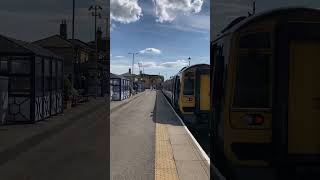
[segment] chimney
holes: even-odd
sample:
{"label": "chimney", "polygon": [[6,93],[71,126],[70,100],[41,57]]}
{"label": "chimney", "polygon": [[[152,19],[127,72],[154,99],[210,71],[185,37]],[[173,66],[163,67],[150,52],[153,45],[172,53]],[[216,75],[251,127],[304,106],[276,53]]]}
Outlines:
{"label": "chimney", "polygon": [[131,68],[129,68],[129,74],[131,74]]}
{"label": "chimney", "polygon": [[60,36],[65,39],[67,39],[67,24],[66,20],[62,20],[62,23],[60,25]]}

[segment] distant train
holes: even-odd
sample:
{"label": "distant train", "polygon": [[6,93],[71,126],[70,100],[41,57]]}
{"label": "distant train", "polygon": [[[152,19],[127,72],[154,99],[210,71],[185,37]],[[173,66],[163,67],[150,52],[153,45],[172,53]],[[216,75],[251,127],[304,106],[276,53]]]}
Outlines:
{"label": "distant train", "polygon": [[206,64],[198,64],[193,66],[185,67],[182,69],[174,76],[164,82],[162,90],[164,94],[169,100],[173,107],[178,111],[187,124],[195,125],[194,126],[205,123],[208,123],[208,117],[210,109],[210,66]]}
{"label": "distant train", "polygon": [[[279,9],[248,17],[240,17],[233,21],[211,44],[211,98],[212,110],[211,115],[213,141],[211,150],[212,156],[212,161],[216,167],[231,179],[234,179],[235,168],[248,167],[273,167],[281,174],[287,172],[295,172],[296,168],[320,166],[320,58],[320,11],[315,9],[301,8],[289,8],[285,9]],[[305,168],[309,171],[313,169]]]}

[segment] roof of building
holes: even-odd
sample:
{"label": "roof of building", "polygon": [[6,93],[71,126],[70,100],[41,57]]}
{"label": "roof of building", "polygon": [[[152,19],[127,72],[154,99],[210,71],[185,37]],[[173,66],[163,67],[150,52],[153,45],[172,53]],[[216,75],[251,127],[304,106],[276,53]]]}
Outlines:
{"label": "roof of building", "polygon": [[69,39],[70,42],[74,44],[74,45],[82,48],[87,50],[88,51],[94,51],[94,49],[92,48],[86,43],[78,39]]}
{"label": "roof of building", "polygon": [[33,42],[31,43],[39,45],[43,47],[50,47],[67,48],[73,48],[73,46],[72,42],[67,39],[64,39],[62,36],[58,35],[53,35]]}
{"label": "roof of building", "polygon": [[127,79],[127,78],[121,75],[117,75],[117,74],[110,73],[110,79]]}
{"label": "roof of building", "polygon": [[0,53],[10,53],[15,54],[13,53],[20,54],[18,53],[24,54],[28,54],[28,53],[42,56],[49,57],[53,57],[58,59],[62,59],[61,57],[46,49],[39,46],[35,44],[24,41],[19,40],[1,35],[0,36]]}
{"label": "roof of building", "polygon": [[128,72],[120,75],[128,77],[134,76],[138,76],[136,74],[132,74]]}

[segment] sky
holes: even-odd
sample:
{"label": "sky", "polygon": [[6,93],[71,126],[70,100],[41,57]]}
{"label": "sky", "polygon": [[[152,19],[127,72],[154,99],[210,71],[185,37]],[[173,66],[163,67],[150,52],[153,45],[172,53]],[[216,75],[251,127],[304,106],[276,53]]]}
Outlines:
{"label": "sky", "polygon": [[[94,39],[94,20],[88,9],[92,4],[99,3],[103,8],[102,12],[103,17],[109,16],[106,5],[106,1],[110,1],[111,6],[111,10],[110,14],[111,18],[111,71],[117,74],[126,73],[131,66],[133,58],[127,52],[140,52],[135,59],[135,64],[134,73],[138,72],[138,62],[142,63],[145,73],[154,74],[161,74],[168,78],[188,64],[188,57],[191,57],[191,64],[204,63],[209,63],[209,51],[210,29],[211,29],[211,39],[236,17],[246,15],[252,10],[252,0],[210,0],[198,0],[76,0],[76,6],[75,37],[86,42]],[[0,34],[24,41],[35,41],[59,33],[59,25],[62,19],[66,19],[68,24],[68,34],[71,38],[72,0],[0,0]],[[320,0],[256,0],[256,9],[257,13],[275,8],[291,6],[300,6],[320,8]],[[101,29],[105,32],[107,25],[105,19],[100,19],[97,24],[103,28]]]}
{"label": "sky", "polygon": [[210,36],[210,0],[110,0],[111,32],[110,31],[111,45],[111,65],[110,72],[117,74],[126,73],[132,66],[132,55],[128,54],[130,52],[139,52],[135,57],[134,74],[139,73],[139,63],[141,63],[140,70],[144,69],[144,73],[149,74],[158,74],[163,75],[166,79],[175,74],[182,68],[188,65],[188,58],[191,57],[191,64],[210,63],[209,55],[210,56],[209,48]]}
{"label": "sky", "polygon": [[[219,32],[231,22],[231,21],[240,16],[247,16],[248,12],[252,12],[253,6],[253,0],[214,0],[212,5],[211,16],[211,30],[211,36],[213,40]],[[270,10],[275,8],[290,7],[294,6],[295,7],[299,6],[313,8],[320,8],[320,0],[256,0],[256,13]]]}
{"label": "sky", "polygon": [[[72,0],[0,0],[0,34],[13,38],[26,41],[35,41],[52,35],[59,34],[59,26],[62,19],[66,19],[68,26],[68,37],[71,38],[71,34],[72,26],[71,28],[72,16]],[[103,7],[102,18],[107,16],[107,9],[105,5],[108,0],[76,0],[75,23],[75,37],[86,42],[94,39],[94,20],[88,9],[92,4],[99,4]],[[103,31],[105,32],[107,25],[104,19],[98,20],[98,25],[101,26]]]}

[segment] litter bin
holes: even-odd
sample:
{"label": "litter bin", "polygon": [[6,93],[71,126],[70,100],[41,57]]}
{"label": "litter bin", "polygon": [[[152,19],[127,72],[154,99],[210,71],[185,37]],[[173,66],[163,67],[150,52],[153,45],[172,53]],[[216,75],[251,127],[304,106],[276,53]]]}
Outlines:
{"label": "litter bin", "polygon": [[8,107],[8,78],[6,77],[0,76],[0,125],[6,124],[6,115]]}

